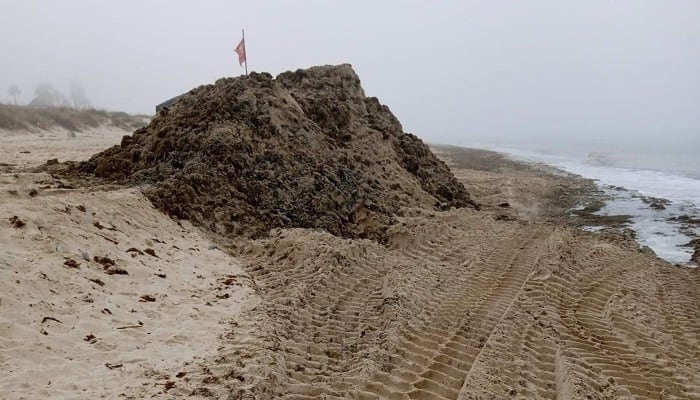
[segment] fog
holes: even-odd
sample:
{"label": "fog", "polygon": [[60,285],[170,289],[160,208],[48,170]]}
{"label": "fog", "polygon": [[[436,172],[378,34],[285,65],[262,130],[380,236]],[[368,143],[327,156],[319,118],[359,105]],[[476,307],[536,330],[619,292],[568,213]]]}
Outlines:
{"label": "fog", "polygon": [[30,102],[35,87],[46,80],[66,93],[70,81],[79,79],[94,107],[138,113],[153,113],[154,104],[223,76],[236,76],[243,73],[233,50],[245,29],[250,71],[279,72],[321,64],[351,63],[362,79],[366,94],[379,97],[401,120],[405,129],[433,142],[461,144],[515,144],[529,145],[597,143],[604,147],[622,143],[652,146],[662,143],[681,144],[673,148],[700,150],[700,1],[476,1],[299,1],[211,1],[195,3],[188,1],[1,1],[0,16],[0,100],[10,102],[7,88],[14,83],[21,89],[20,103]]}

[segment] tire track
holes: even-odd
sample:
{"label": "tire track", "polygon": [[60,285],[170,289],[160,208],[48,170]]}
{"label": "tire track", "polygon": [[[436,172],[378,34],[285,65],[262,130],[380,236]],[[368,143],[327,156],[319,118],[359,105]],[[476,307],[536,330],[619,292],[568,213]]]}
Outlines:
{"label": "tire track", "polygon": [[[609,304],[623,285],[622,277],[632,273],[634,268],[639,268],[636,257],[612,259],[611,264],[623,267],[605,271],[595,282],[580,290],[580,298],[571,300],[570,304],[563,310],[562,321],[567,329],[563,331],[565,344],[578,355],[578,362],[582,363],[589,379],[593,379],[598,382],[608,382],[615,387],[618,395],[625,395],[651,399],[661,393],[678,398],[692,398],[692,393],[688,393],[670,370],[665,369],[663,363],[656,359],[648,358],[616,329],[609,318],[610,313]],[[585,260],[600,264],[600,259]]]}
{"label": "tire track", "polygon": [[[407,218],[393,231],[397,239],[388,248],[369,243],[360,245],[315,233],[304,233],[302,247],[289,238],[271,245],[275,250],[264,255],[250,268],[268,302],[270,319],[278,322],[271,330],[280,341],[273,355],[279,364],[267,392],[268,398],[301,399],[454,399],[493,398],[574,399],[597,398],[700,398],[697,327],[689,327],[700,299],[685,281],[698,279],[695,275],[657,274],[643,254],[566,230],[542,224],[517,224],[494,221],[486,233],[473,227],[469,218],[433,222],[422,216]],[[651,316],[664,326],[644,326]],[[664,284],[648,283],[655,277]]]}
{"label": "tire track", "polygon": [[436,327],[438,332],[423,329],[414,329],[407,331],[396,352],[401,359],[398,367],[387,373],[379,373],[370,378],[363,394],[368,398],[392,398],[415,399],[440,398],[456,399],[472,364],[521,289],[537,257],[537,241],[541,239],[541,233],[537,232],[528,238],[521,239],[521,246],[515,247],[514,252],[495,252],[491,259],[473,269],[483,274],[474,274],[472,281],[460,286],[460,291],[454,294],[452,300],[439,300],[437,304],[446,305],[444,318],[430,321],[431,326]]}
{"label": "tire track", "polygon": [[[483,347],[481,355],[474,361],[473,366],[462,387],[459,398],[487,398],[496,393],[503,393],[509,396],[523,396],[527,398],[556,399],[558,395],[559,375],[557,368],[557,344],[552,338],[546,319],[547,315],[539,299],[542,289],[542,283],[529,280],[520,296],[516,301],[520,304],[529,302],[531,306],[507,312],[505,317],[498,325],[497,330]],[[489,374],[493,371],[510,371],[496,377]],[[499,365],[493,365],[495,360]]]}

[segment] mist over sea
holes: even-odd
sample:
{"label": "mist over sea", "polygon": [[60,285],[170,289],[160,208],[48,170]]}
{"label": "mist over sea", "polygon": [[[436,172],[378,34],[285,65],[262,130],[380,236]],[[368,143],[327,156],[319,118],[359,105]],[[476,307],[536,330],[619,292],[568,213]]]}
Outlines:
{"label": "mist over sea", "polygon": [[[587,178],[594,179],[607,198],[605,207],[597,213],[604,215],[631,215],[630,228],[636,232],[638,242],[653,249],[658,256],[670,262],[688,265],[693,250],[686,245],[692,239],[700,236],[700,225],[686,222],[688,218],[693,219],[700,218],[700,148],[694,142],[645,144],[639,143],[606,143],[602,141],[590,141],[561,145],[509,142],[479,143],[470,147],[480,147],[508,154],[513,158],[525,161],[544,163]],[[668,200],[663,209],[654,209],[649,203],[649,197]],[[592,231],[601,227],[587,227]]]}

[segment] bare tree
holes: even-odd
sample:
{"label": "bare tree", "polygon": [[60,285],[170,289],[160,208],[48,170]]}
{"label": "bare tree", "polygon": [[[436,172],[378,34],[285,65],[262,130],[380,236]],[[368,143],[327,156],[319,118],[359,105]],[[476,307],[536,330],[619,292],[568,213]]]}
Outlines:
{"label": "bare tree", "polygon": [[60,107],[70,106],[70,103],[52,84],[45,82],[40,84],[39,84],[35,90],[35,97],[29,104],[33,106]]}
{"label": "bare tree", "polygon": [[21,95],[21,92],[17,85],[13,84],[8,89],[8,93],[12,96],[14,100],[14,104],[17,105],[17,97]]}
{"label": "bare tree", "polygon": [[79,110],[86,109],[90,107],[90,103],[86,96],[85,91],[82,85],[79,80],[75,79],[70,82],[69,88],[71,100],[74,108]]}

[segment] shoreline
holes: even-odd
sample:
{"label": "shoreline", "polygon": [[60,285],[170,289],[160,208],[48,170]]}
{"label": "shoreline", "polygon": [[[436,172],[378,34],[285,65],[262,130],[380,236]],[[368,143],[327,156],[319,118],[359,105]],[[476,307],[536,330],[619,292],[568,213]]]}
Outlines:
{"label": "shoreline", "polygon": [[[597,180],[581,176],[543,162],[519,159],[513,155],[495,150],[479,149],[468,149],[446,145],[430,145],[435,149],[443,152],[456,154],[461,152],[474,155],[493,153],[487,157],[499,161],[493,164],[508,171],[519,170],[530,170],[530,175],[542,174],[547,175],[556,184],[574,185],[574,193],[568,192],[564,201],[541,196],[541,202],[555,205],[560,213],[548,216],[554,219],[589,232],[612,231],[633,238],[641,250],[654,253],[661,251],[659,257],[673,265],[694,268],[699,263],[693,259],[693,240],[697,239],[700,228],[700,216],[677,205],[666,199],[643,195],[631,189],[601,184]],[[659,226],[670,225],[677,228],[675,243],[678,248],[669,259],[669,244],[671,232],[654,229],[654,221]],[[621,207],[617,203],[621,197],[624,202],[637,201],[638,207]],[[455,167],[475,167],[472,165],[452,162]],[[659,236],[665,237],[665,242],[657,243],[653,240]],[[685,258],[681,260],[679,254],[685,254]],[[526,166],[517,166],[519,162]],[[492,172],[498,170],[491,167]]]}
{"label": "shoreline", "polygon": [[[566,219],[569,210],[581,204],[586,205],[600,200],[600,191],[593,180],[574,174],[544,163],[523,161],[511,158],[508,154],[492,150],[436,144],[431,144],[431,149],[451,167],[460,170],[470,170],[512,176],[505,181],[514,186],[508,188],[503,195],[530,197],[529,201],[535,201],[539,203],[539,213],[534,215],[547,218]],[[512,179],[542,178],[535,190],[525,191],[525,187],[519,187]],[[473,184],[465,178],[462,183],[468,187]],[[521,210],[526,215],[532,215],[529,209],[525,208]],[[519,205],[524,199],[516,199]],[[484,196],[488,200],[490,196]]]}

